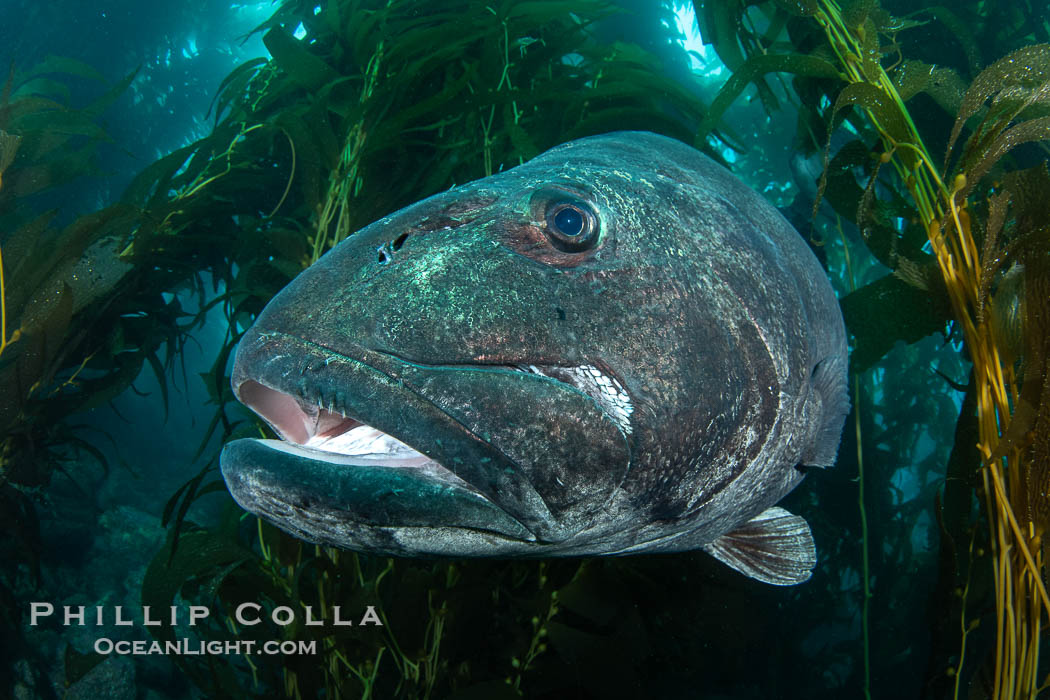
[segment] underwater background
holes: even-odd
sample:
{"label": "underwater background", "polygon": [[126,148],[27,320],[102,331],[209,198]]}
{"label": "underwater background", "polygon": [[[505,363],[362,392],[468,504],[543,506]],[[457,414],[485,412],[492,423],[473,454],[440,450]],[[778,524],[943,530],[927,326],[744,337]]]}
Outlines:
{"label": "underwater background", "polygon": [[[932,2],[801,0],[328,0],[269,2],[0,2],[0,307],[0,697],[29,698],[841,698],[1028,698],[1050,681],[1040,637],[1048,615],[1042,538],[1050,517],[1050,187],[1050,14],[1043,0]],[[835,467],[813,472],[782,504],[811,523],[820,561],[810,582],[774,588],[743,577],[703,553],[534,561],[407,560],[359,555],[300,542],[235,506],[217,469],[222,443],[270,430],[231,396],[230,352],[265,303],[295,275],[356,229],[421,198],[518,164],[563,141],[621,129],[648,129],[689,143],[721,162],[780,209],[815,250],[838,294],[850,336],[850,412]],[[96,641],[183,639],[317,641],[312,654],[98,654]],[[375,610],[383,625],[341,627],[273,624],[271,610]],[[143,625],[142,611],[196,606],[212,611],[200,625]],[[231,616],[243,601],[261,605],[261,625],[240,627]],[[61,606],[87,606],[86,624],[62,625]],[[30,623],[33,602],[50,602],[57,612]],[[135,624],[115,625],[115,605]]]}

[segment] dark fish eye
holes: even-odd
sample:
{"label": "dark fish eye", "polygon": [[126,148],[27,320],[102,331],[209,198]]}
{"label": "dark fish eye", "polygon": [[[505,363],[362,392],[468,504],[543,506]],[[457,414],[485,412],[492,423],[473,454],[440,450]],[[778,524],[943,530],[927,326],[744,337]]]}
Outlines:
{"label": "dark fish eye", "polygon": [[556,230],[561,234],[565,236],[572,237],[578,236],[583,232],[585,225],[584,217],[581,211],[571,206],[566,206],[558,211],[554,216],[552,222]]}
{"label": "dark fish eye", "polygon": [[581,202],[571,201],[560,201],[550,206],[546,215],[548,236],[555,247],[565,252],[579,252],[594,246],[597,241],[599,232],[598,219],[591,207]]}

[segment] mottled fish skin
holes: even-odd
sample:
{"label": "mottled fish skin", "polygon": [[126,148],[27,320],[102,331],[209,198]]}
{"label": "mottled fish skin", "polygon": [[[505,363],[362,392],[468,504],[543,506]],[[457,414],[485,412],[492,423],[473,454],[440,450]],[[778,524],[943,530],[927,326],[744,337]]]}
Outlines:
{"label": "mottled fish skin", "polygon": [[[281,431],[281,424],[259,407],[283,391],[308,413],[317,405],[390,434],[452,472],[331,464],[246,439],[229,444],[222,457],[223,475],[240,504],[302,538],[356,550],[398,555],[505,556],[601,555],[694,549],[710,544],[771,508],[803,479],[799,465],[827,466],[833,463],[846,411],[846,330],[828,279],[803,240],[772,206],[711,159],[673,139],[643,132],[620,132],[568,142],[508,171],[438,194],[375,222],[336,247],[273,299],[240,343],[233,374],[234,391]],[[567,202],[593,212],[599,231],[594,247],[565,251],[551,235],[551,211]]]}

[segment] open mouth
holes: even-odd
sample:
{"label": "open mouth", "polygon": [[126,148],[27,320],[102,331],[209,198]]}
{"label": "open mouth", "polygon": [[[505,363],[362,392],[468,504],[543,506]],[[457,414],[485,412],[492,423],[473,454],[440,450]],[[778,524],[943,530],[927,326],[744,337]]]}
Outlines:
{"label": "open mouth", "polygon": [[[361,475],[361,469],[380,469],[412,479],[416,478],[479,498],[497,507],[493,499],[498,497],[490,484],[470,482],[478,476],[476,472],[466,474],[462,477],[423,452],[432,450],[441,440],[425,431],[391,434],[364,422],[344,409],[331,393],[297,391],[296,396],[255,379],[244,377],[237,387],[238,398],[273,427],[282,440],[255,440],[259,446],[317,463],[325,463],[338,470],[349,468]],[[504,373],[519,373],[566,385],[591,398],[625,437],[630,434],[633,405],[628,394],[616,378],[590,365],[563,367],[559,365],[494,365],[476,369]]]}
{"label": "open mouth", "polygon": [[[269,423],[285,441],[284,445],[270,445],[275,448],[302,453],[307,457],[335,463],[373,465],[394,468],[415,468],[469,488],[467,483],[432,459],[393,436],[365,424],[338,411],[332,402],[326,408],[321,401],[308,403],[249,378],[241,383],[238,390],[240,400]],[[591,397],[625,434],[631,433],[630,417],[634,407],[629,396],[617,379],[590,365],[567,367],[529,365],[496,366],[492,368],[542,376],[567,384]]]}
{"label": "open mouth", "polygon": [[[562,366],[543,364],[421,364],[383,352],[354,347],[354,357],[279,331],[264,331],[241,343],[232,371],[236,397],[268,423],[281,439],[241,439],[228,442],[221,457],[222,472],[230,491],[240,505],[304,539],[387,553],[414,549],[430,552],[473,552],[479,537],[495,548],[493,536],[506,546],[563,541],[584,526],[629,469],[629,439],[633,404],[613,372],[590,365]],[[417,538],[409,548],[404,538]]]}
{"label": "open mouth", "polygon": [[337,411],[332,403],[328,409],[318,404],[306,403],[286,393],[249,379],[241,383],[238,390],[240,400],[270,424],[283,439],[279,441],[267,440],[262,441],[270,448],[333,464],[415,469],[436,479],[467,490],[476,491],[470,485],[434,460],[396,438]]}

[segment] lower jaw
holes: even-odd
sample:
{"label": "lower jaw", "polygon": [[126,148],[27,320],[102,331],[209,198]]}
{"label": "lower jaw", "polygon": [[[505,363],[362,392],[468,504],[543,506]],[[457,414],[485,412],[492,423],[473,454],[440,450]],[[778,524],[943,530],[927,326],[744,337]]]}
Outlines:
{"label": "lower jaw", "polygon": [[[340,455],[291,445],[282,441],[244,439],[231,442],[224,447],[221,458],[223,476],[234,499],[243,507],[307,539],[347,547],[355,529],[364,528],[460,528],[493,534],[523,543],[536,541],[535,536],[519,522],[454,474],[421,455],[394,466],[360,457]],[[345,532],[337,541],[332,541],[340,528]]]}

